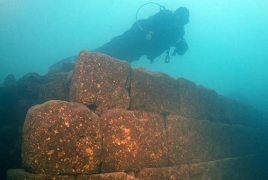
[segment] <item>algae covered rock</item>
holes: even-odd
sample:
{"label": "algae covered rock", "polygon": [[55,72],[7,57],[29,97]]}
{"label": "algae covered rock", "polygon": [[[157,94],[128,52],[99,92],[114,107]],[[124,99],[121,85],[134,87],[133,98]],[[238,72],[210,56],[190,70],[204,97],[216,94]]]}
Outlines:
{"label": "algae covered rock", "polygon": [[110,110],[102,116],[101,123],[103,134],[102,169],[101,167],[102,172],[125,171],[137,171],[146,167],[163,167],[168,165],[168,151],[167,147],[165,125],[163,117],[157,114],[140,111],[130,111],[117,109]]}
{"label": "algae covered rock", "polygon": [[36,105],[29,109],[24,125],[23,131],[22,154],[22,162],[24,167],[30,172],[44,174],[44,173],[51,174],[74,174],[83,173],[87,174],[99,172],[101,145],[101,141],[100,122],[99,117],[85,106],[81,104],[70,102],[53,100],[40,105]]}
{"label": "algae covered rock", "polygon": [[128,109],[130,104],[129,91],[129,86],[130,74],[131,70],[130,65],[125,61],[120,61],[108,56],[97,53],[90,53],[85,51],[81,51],[77,60],[73,76],[70,93],[70,101],[78,102],[86,105],[97,111],[95,113],[101,114],[105,111],[109,109],[115,108],[119,108]]}
{"label": "algae covered rock", "polygon": [[178,81],[178,87],[180,110],[180,114],[185,117],[200,119],[204,119],[218,122],[222,120],[221,116],[222,114],[220,104],[217,93],[214,90],[208,89],[202,86],[198,86],[193,82],[190,81],[183,78],[179,78]]}
{"label": "algae covered rock", "polygon": [[158,72],[151,72],[145,69],[141,68],[136,68],[132,70],[131,87],[130,95],[131,97],[131,110],[138,110],[147,111],[164,114],[175,114],[179,113],[179,106],[178,85],[177,80],[173,78],[164,73]]}

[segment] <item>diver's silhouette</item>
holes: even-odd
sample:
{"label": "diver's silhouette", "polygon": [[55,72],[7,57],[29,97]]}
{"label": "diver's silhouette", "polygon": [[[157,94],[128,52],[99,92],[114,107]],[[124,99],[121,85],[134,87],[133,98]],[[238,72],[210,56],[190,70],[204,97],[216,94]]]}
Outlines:
{"label": "diver's silhouette", "polygon": [[125,31],[123,34],[113,38],[107,43],[102,46],[95,49],[90,52],[99,52],[113,57],[118,59],[125,60],[129,62],[139,60],[141,56],[145,55],[152,63],[156,57],[161,55],[163,52],[167,51],[165,62],[169,62],[169,53],[170,47],[175,47],[174,51],[172,55],[179,54],[177,55],[182,55],[188,50],[188,46],[184,38],[184,27],[189,21],[189,11],[187,8],[183,7],[178,8],[173,14],[172,11],[168,10],[161,6],[160,11],[154,15],[146,19],[137,20],[132,26],[129,30]]}

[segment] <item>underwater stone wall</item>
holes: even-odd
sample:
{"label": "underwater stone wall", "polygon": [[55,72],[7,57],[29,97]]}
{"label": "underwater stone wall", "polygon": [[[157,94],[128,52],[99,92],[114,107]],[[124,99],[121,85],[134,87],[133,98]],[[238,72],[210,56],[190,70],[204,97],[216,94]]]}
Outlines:
{"label": "underwater stone wall", "polygon": [[215,91],[207,89],[183,78],[175,79],[163,73],[150,72],[142,68],[131,69],[127,62],[117,60],[102,54],[81,51],[74,70],[71,83],[69,101],[52,100],[29,108],[23,129],[22,160],[24,170],[20,169],[9,170],[7,176],[9,180],[18,179],[96,179],[100,180],[105,179],[183,179],[187,180],[214,179],[241,179],[257,180],[266,179],[267,161],[267,146],[262,128],[268,124],[257,110],[245,104],[218,95]]}

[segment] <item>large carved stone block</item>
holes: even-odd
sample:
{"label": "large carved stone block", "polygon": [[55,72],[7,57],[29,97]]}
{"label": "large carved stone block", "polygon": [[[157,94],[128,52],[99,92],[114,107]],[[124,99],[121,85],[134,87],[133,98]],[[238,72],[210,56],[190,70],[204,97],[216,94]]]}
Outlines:
{"label": "large carved stone block", "polygon": [[179,116],[167,116],[166,121],[168,139],[169,159],[169,165],[173,166],[176,165],[193,163],[198,162],[211,161],[219,159],[234,157],[243,156],[251,154],[260,153],[260,149],[261,143],[259,137],[260,133],[258,129],[236,125],[232,125],[216,123],[204,120],[199,120],[181,117]]}
{"label": "large carved stone block", "polygon": [[7,171],[7,179],[10,180],[139,180],[139,179],[127,174],[123,172],[105,173],[100,174],[84,175],[62,175],[42,174],[38,174],[30,173],[22,169],[12,169]]}
{"label": "large carved stone block", "polygon": [[189,167],[188,172],[190,176],[190,180],[204,180],[208,179],[219,180],[243,180],[266,180],[267,178],[267,169],[265,169],[266,165],[265,166],[265,161],[262,160],[263,156],[264,155],[258,154],[233,158],[220,159],[215,161],[204,162],[189,164],[188,167]]}
{"label": "large carved stone block", "polygon": [[185,117],[200,119],[204,119],[217,122],[221,121],[221,117],[222,113],[221,111],[217,93],[213,90],[206,89],[205,87],[201,86],[197,86],[195,83],[185,79],[181,78],[178,79],[179,86],[178,90],[179,96],[179,102],[180,114]]}
{"label": "large carved stone block", "polygon": [[245,103],[239,102],[235,100],[227,98],[217,94],[214,90],[208,89],[202,86],[197,86],[194,82],[181,78],[178,79],[179,85],[179,95],[180,113],[182,116],[191,118],[209,120],[209,121],[218,122],[226,124],[237,124],[247,126],[259,127],[263,125],[261,121],[262,117],[260,112],[249,105]]}
{"label": "large carved stone block", "polygon": [[136,177],[142,180],[171,180],[175,179],[192,180],[209,180],[207,179],[216,180],[267,180],[267,171],[265,163],[267,159],[263,160],[263,154],[256,154],[254,155],[246,156],[234,158],[218,159],[220,160],[212,161],[186,164],[178,166],[171,167],[155,168],[145,168],[138,172]]}
{"label": "large carved stone block", "polygon": [[165,126],[163,117],[157,114],[139,111],[129,111],[117,109],[113,109],[106,112],[101,119],[101,125],[103,133],[103,141],[102,164],[101,172],[126,171],[136,171],[146,167],[163,167],[168,165],[168,151],[167,147]]}
{"label": "large carved stone block", "polygon": [[10,180],[75,180],[74,176],[72,175],[62,175],[44,174],[38,174],[30,173],[22,169],[11,169],[7,171],[7,179]]}
{"label": "large carved stone block", "polygon": [[245,126],[260,127],[262,127],[264,123],[263,123],[262,119],[264,119],[261,115],[260,111],[259,111],[256,109],[245,103],[237,101],[233,99],[229,99],[225,97],[221,96],[219,98],[221,106],[222,116],[221,116],[223,124],[224,123],[233,124],[237,124]]}
{"label": "large carved stone block", "polygon": [[130,90],[131,99],[131,110],[139,110],[159,113],[164,114],[179,114],[179,106],[178,87],[178,83],[175,79],[171,77],[166,74],[158,72],[151,72],[146,70],[142,68],[136,68],[132,70],[131,91]]}
{"label": "large carved stone block", "polygon": [[130,104],[129,92],[130,80],[130,71],[131,73],[130,65],[125,61],[120,61],[115,59],[108,56],[97,53],[90,53],[85,51],[81,51],[77,60],[73,76],[70,93],[70,101],[78,102],[86,105],[91,107],[96,110],[96,113],[101,114],[107,110],[113,108],[117,108],[128,109]]}
{"label": "large carved stone block", "polygon": [[71,80],[68,76],[69,76],[69,73],[67,72],[60,71],[58,72],[50,72],[43,77],[45,78],[43,78],[46,83],[41,85],[40,87],[40,91],[39,95],[42,103],[51,100],[61,100],[68,101],[69,99],[70,84]]}
{"label": "large carved stone block", "polygon": [[99,117],[85,106],[81,104],[55,100],[53,101],[49,101],[43,104],[34,106],[29,109],[23,128],[22,151],[22,162],[24,167],[30,172],[44,174],[76,174],[80,173],[89,174],[99,172],[101,145],[102,139],[101,141],[100,122]]}

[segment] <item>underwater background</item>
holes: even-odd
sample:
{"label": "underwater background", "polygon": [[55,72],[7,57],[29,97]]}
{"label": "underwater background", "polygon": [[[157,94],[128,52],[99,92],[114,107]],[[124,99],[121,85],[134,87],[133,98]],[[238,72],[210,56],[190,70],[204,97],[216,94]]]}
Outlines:
{"label": "underwater background", "polygon": [[[182,5],[190,9],[190,22],[185,27],[185,36],[189,49],[184,56],[171,56],[170,64],[164,63],[165,54],[155,59],[152,65],[144,56],[139,61],[131,63],[132,67],[142,66],[149,70],[165,72],[175,78],[183,77],[208,88],[213,89],[219,94],[246,102],[262,110],[268,111],[268,33],[268,0],[219,0],[215,1],[207,0],[182,0],[178,1],[168,0],[153,1],[158,3],[173,11]],[[66,0],[22,0],[0,0],[0,85],[8,74],[14,74],[17,79],[30,72],[36,72],[42,75],[48,73],[48,67],[64,58],[78,54],[81,49],[90,50],[102,45],[131,27],[136,20],[136,12],[141,5],[151,1],[139,0],[78,0],[74,1]],[[158,12],[160,8],[152,3],[142,7],[138,13],[138,19],[145,18]]]}

